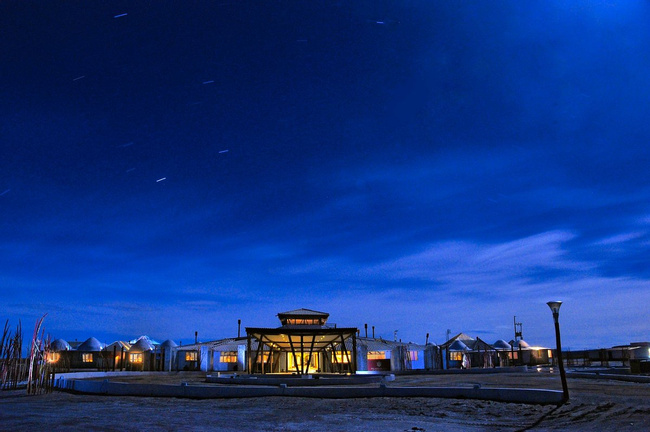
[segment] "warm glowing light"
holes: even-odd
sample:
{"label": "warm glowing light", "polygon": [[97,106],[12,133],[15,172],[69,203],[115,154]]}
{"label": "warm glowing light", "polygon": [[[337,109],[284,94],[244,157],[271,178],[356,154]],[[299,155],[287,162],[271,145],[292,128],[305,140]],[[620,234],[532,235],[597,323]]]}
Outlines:
{"label": "warm glowing light", "polygon": [[368,351],[367,358],[369,360],[382,360],[387,358],[386,356],[386,352],[384,351]]}
{"label": "warm glowing light", "polygon": [[130,353],[130,355],[129,359],[131,363],[142,363],[143,361],[143,353]]}
{"label": "warm glowing light", "polygon": [[322,325],[322,321],[321,319],[303,318],[287,318],[286,320],[286,324],[291,325]]}
{"label": "warm glowing light", "polygon": [[349,359],[349,352],[346,356],[346,353],[338,352],[335,353],[336,361],[338,363],[344,363],[346,364],[350,362]]}
{"label": "warm glowing light", "polygon": [[227,351],[225,352],[221,352],[220,355],[220,362],[225,363],[237,363],[237,351]]}
{"label": "warm glowing light", "polygon": [[291,369],[295,368],[302,369],[304,363],[308,372],[316,372],[319,366],[318,363],[318,355],[315,354],[311,355],[311,360],[309,365],[307,365],[310,355],[309,353],[296,353],[295,358],[293,354],[289,358],[289,368]]}
{"label": "warm glowing light", "polygon": [[91,353],[83,353],[82,356],[82,362],[87,363],[92,363],[93,361],[93,354]]}
{"label": "warm glowing light", "polygon": [[269,359],[269,354],[270,353],[266,352],[262,355],[262,354],[257,355],[257,363],[267,363]]}
{"label": "warm glowing light", "polygon": [[452,361],[462,361],[463,359],[463,353],[461,352],[450,352],[449,354],[451,362]]}
{"label": "warm glowing light", "polygon": [[56,352],[49,352],[44,354],[47,362],[50,363],[55,363],[59,361],[60,357],[60,353]]}
{"label": "warm glowing light", "polygon": [[198,352],[194,351],[186,351],[185,356],[185,361],[190,362],[198,361]]}

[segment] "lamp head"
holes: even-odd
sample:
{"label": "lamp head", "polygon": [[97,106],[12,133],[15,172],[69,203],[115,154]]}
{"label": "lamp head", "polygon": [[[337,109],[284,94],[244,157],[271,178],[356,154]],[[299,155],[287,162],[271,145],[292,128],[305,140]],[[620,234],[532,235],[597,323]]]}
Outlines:
{"label": "lamp head", "polygon": [[547,304],[554,314],[559,314],[559,310],[562,304],[562,302],[560,301],[548,301]]}

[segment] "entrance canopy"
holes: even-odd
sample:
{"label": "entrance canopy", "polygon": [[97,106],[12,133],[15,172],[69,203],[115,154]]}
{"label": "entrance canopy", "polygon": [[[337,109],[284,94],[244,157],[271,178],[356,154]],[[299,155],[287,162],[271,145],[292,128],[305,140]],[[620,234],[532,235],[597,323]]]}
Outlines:
{"label": "entrance canopy", "polygon": [[258,340],[270,349],[287,352],[308,349],[314,351],[322,351],[329,347],[333,348],[338,345],[344,343],[347,339],[356,335],[357,329],[353,328],[327,329],[295,329],[279,328],[275,329],[257,328],[246,328],[247,334],[252,337]]}
{"label": "entrance canopy", "polygon": [[[283,358],[286,363],[286,371],[294,371],[300,374],[308,373],[312,371],[323,371],[342,372],[346,369],[353,374],[356,370],[356,328],[332,328],[325,325],[328,314],[305,309],[298,310],[277,314],[283,325],[277,328],[246,328],[248,343],[248,372],[253,374],[255,365],[261,362],[261,372],[283,369],[277,366]],[[352,339],[353,349],[348,351],[345,344],[348,339]],[[253,340],[259,341],[257,350],[253,353],[252,346]]]}

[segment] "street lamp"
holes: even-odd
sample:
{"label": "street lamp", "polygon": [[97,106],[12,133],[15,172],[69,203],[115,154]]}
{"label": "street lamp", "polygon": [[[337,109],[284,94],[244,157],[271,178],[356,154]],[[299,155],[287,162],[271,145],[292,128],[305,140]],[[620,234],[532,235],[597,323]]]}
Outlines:
{"label": "street lamp", "polygon": [[557,360],[560,372],[561,379],[563,391],[563,403],[568,401],[569,395],[565,372],[563,363],[561,347],[561,343],[559,321],[559,312],[562,302],[560,301],[551,301],[546,303],[552,311],[555,325],[556,345],[557,348],[556,351]]}

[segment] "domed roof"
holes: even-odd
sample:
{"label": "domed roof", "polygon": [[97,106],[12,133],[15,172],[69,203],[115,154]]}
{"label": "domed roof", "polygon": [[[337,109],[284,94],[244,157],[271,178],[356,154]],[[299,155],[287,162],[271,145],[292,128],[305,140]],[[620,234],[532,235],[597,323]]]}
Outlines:
{"label": "domed roof", "polygon": [[511,345],[506,342],[506,341],[502,339],[498,339],[493,345],[494,348],[498,350],[510,350],[512,349]]}
{"label": "domed roof", "polygon": [[53,351],[66,351],[71,350],[71,347],[68,342],[62,339],[55,339],[50,345],[50,349]]}
{"label": "domed roof", "polygon": [[460,340],[456,339],[448,348],[449,351],[470,351],[470,350],[467,345]]}
{"label": "domed roof", "polygon": [[126,352],[130,349],[131,345],[128,343],[124,341],[120,341],[118,340],[108,345],[104,348],[105,350],[112,351],[113,349],[121,351],[123,348]]}
{"label": "domed roof", "polygon": [[128,342],[132,345],[136,344],[139,340],[144,339],[148,341],[151,344],[155,346],[159,345],[160,343],[155,340],[151,339],[150,337],[146,335],[142,335],[136,339],[131,340]]}
{"label": "domed roof", "polygon": [[153,345],[149,340],[144,338],[139,338],[135,344],[133,344],[129,350],[129,352],[142,352],[151,351],[155,350]]}
{"label": "domed roof", "polygon": [[168,339],[164,341],[160,346],[161,349],[168,348],[173,348],[178,346],[173,340],[169,339]]}
{"label": "domed roof", "polygon": [[77,347],[77,351],[100,351],[102,350],[104,345],[95,338],[94,337],[90,337],[80,345]]}
{"label": "domed roof", "polygon": [[519,349],[519,348],[523,349],[527,349],[531,347],[530,346],[527,342],[522,339],[518,341],[515,341],[512,345],[515,349]]}

